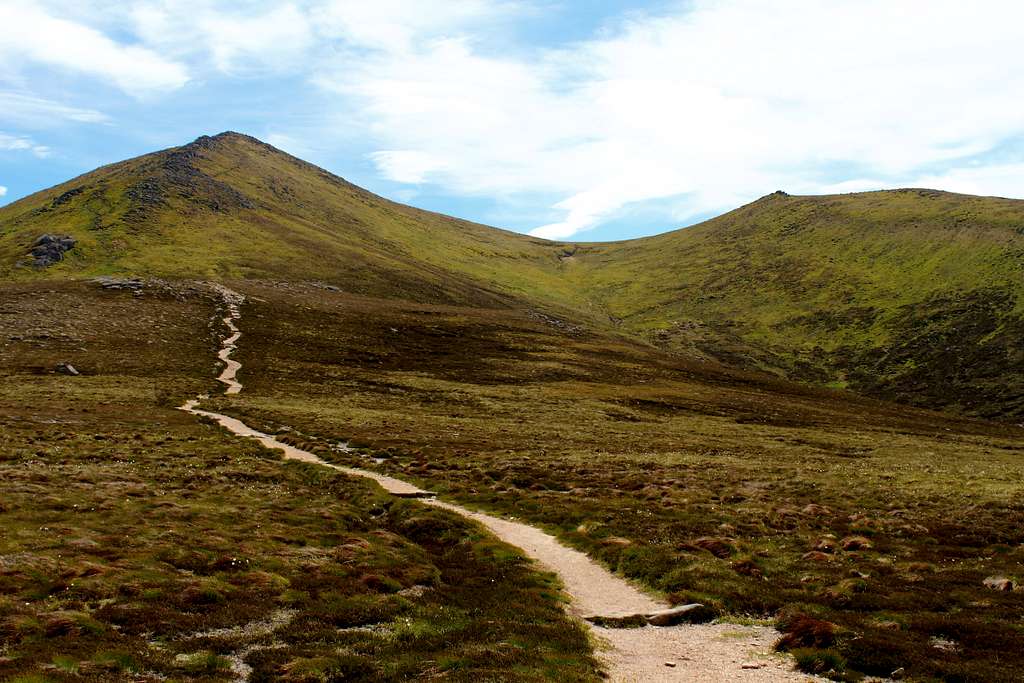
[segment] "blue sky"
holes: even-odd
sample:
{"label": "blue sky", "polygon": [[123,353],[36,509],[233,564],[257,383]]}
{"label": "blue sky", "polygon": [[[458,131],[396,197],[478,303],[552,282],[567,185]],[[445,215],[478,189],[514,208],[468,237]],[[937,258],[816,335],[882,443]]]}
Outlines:
{"label": "blue sky", "polygon": [[792,193],[822,193],[913,186],[1024,198],[1024,51],[1019,48],[1024,4],[1009,1],[805,0],[576,1],[538,0],[316,0],[236,3],[217,0],[16,0],[0,0],[0,203],[10,202],[100,165],[225,130],[247,132],[381,194],[407,203],[539,236],[585,240],[623,239],[688,225],[781,188]]}

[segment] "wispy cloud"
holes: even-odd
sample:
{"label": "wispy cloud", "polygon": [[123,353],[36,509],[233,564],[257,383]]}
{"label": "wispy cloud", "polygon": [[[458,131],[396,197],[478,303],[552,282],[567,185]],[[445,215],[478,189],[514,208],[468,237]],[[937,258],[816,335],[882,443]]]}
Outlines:
{"label": "wispy cloud", "polygon": [[[673,14],[629,20],[607,36],[584,43],[507,58],[486,55],[473,39],[422,32],[320,73],[317,83],[358,100],[368,128],[387,148],[372,156],[382,173],[398,182],[431,182],[459,193],[561,193],[566,196],[552,207],[564,217],[533,232],[541,237],[566,238],[585,230],[631,203],[682,195],[693,214],[730,207],[784,185],[821,189],[835,184],[834,170],[841,165],[872,169],[887,185],[921,177],[919,169],[980,154],[1024,129],[1016,104],[1024,92],[1024,54],[1017,47],[1024,5],[990,1],[983,10],[954,2],[894,3],[880,1],[769,4],[747,0],[692,3]],[[982,189],[985,172],[956,170],[922,179],[934,184]],[[1012,165],[997,175],[1024,187],[1024,177]]]}
{"label": "wispy cloud", "polygon": [[190,62],[198,70],[203,70],[201,60],[206,59],[215,70],[225,74],[249,77],[266,73],[301,69],[305,57],[314,47],[314,25],[310,10],[295,4],[271,5],[171,0],[150,0],[134,5],[131,14],[133,28],[147,46],[158,50],[161,54]]}
{"label": "wispy cloud", "polygon": [[9,189],[5,186],[0,186],[0,197],[5,197]]}
{"label": "wispy cloud", "polygon": [[12,124],[27,128],[39,128],[62,122],[87,123],[106,123],[110,121],[107,115],[97,110],[70,106],[50,100],[22,93],[0,91],[0,120]]}
{"label": "wispy cloud", "polygon": [[36,143],[35,141],[28,137],[11,135],[0,132],[0,150],[13,151],[26,151],[31,153],[40,158],[44,158],[50,156],[52,150],[47,146]]}

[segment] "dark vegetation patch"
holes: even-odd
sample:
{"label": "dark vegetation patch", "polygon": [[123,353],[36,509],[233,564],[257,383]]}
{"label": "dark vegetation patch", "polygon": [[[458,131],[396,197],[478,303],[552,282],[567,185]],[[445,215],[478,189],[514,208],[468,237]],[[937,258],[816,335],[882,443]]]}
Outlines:
{"label": "dark vegetation patch", "polygon": [[883,348],[860,353],[841,351],[835,363],[845,371],[851,388],[891,400],[996,419],[1019,420],[1024,417],[1024,347],[1018,341],[1024,337],[1024,319],[1014,313],[1016,298],[1011,292],[1001,289],[979,289],[956,296],[941,296],[903,307],[883,325],[891,341]]}

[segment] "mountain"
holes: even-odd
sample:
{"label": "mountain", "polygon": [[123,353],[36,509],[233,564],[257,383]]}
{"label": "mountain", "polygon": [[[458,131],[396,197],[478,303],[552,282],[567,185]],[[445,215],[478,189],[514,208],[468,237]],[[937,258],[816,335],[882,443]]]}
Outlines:
{"label": "mountain", "polygon": [[[170,277],[261,278],[323,280],[352,292],[422,301],[473,302],[495,304],[519,292],[552,292],[552,299],[571,299],[569,292],[559,292],[556,249],[547,242],[394,203],[250,137],[230,132],[104,167],[0,209],[0,277],[15,278],[140,273]],[[66,259],[40,273],[15,265],[24,260],[34,241],[45,232],[72,235],[78,242]]]}
{"label": "mountain", "polygon": [[[113,164],[0,208],[0,279],[18,280],[136,274],[180,278],[315,280],[353,293],[423,302],[538,309],[584,324],[637,335],[658,346],[810,382],[849,388],[861,393],[985,417],[1016,420],[1024,415],[1024,317],[1024,201],[961,195],[917,189],[812,197],[776,193],[699,225],[648,238],[599,244],[549,242],[409,207],[384,199],[246,135],[223,133],[174,148]],[[31,267],[33,245],[46,234],[73,237],[74,247],[46,268]],[[51,241],[35,248],[49,255],[60,246]]]}

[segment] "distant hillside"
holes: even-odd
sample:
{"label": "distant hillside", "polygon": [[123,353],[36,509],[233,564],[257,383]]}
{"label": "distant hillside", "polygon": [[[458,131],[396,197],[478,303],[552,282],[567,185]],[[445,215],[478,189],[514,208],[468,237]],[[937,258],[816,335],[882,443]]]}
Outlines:
{"label": "distant hillside", "polygon": [[700,225],[649,238],[619,243],[579,246],[571,262],[571,278],[586,285],[588,296],[630,331],[643,333],[663,345],[700,350],[717,357],[779,371],[796,378],[833,384],[892,399],[993,417],[1024,416],[1024,201],[910,189],[831,196],[799,197],[776,193]]}
{"label": "distant hillside", "polygon": [[[355,293],[414,301],[541,309],[584,324],[637,334],[662,347],[895,400],[1000,419],[1024,419],[1024,297],[1024,201],[966,196],[926,190],[907,190],[802,198],[776,193],[703,224],[654,237],[616,243],[576,244],[549,242],[397,204],[245,135],[226,133],[105,167],[0,209],[0,278],[20,280],[142,273],[166,277],[314,281]],[[69,235],[76,241],[61,261],[42,269],[26,265],[34,244],[42,234]],[[48,254],[65,243],[51,241],[36,248]]]}

